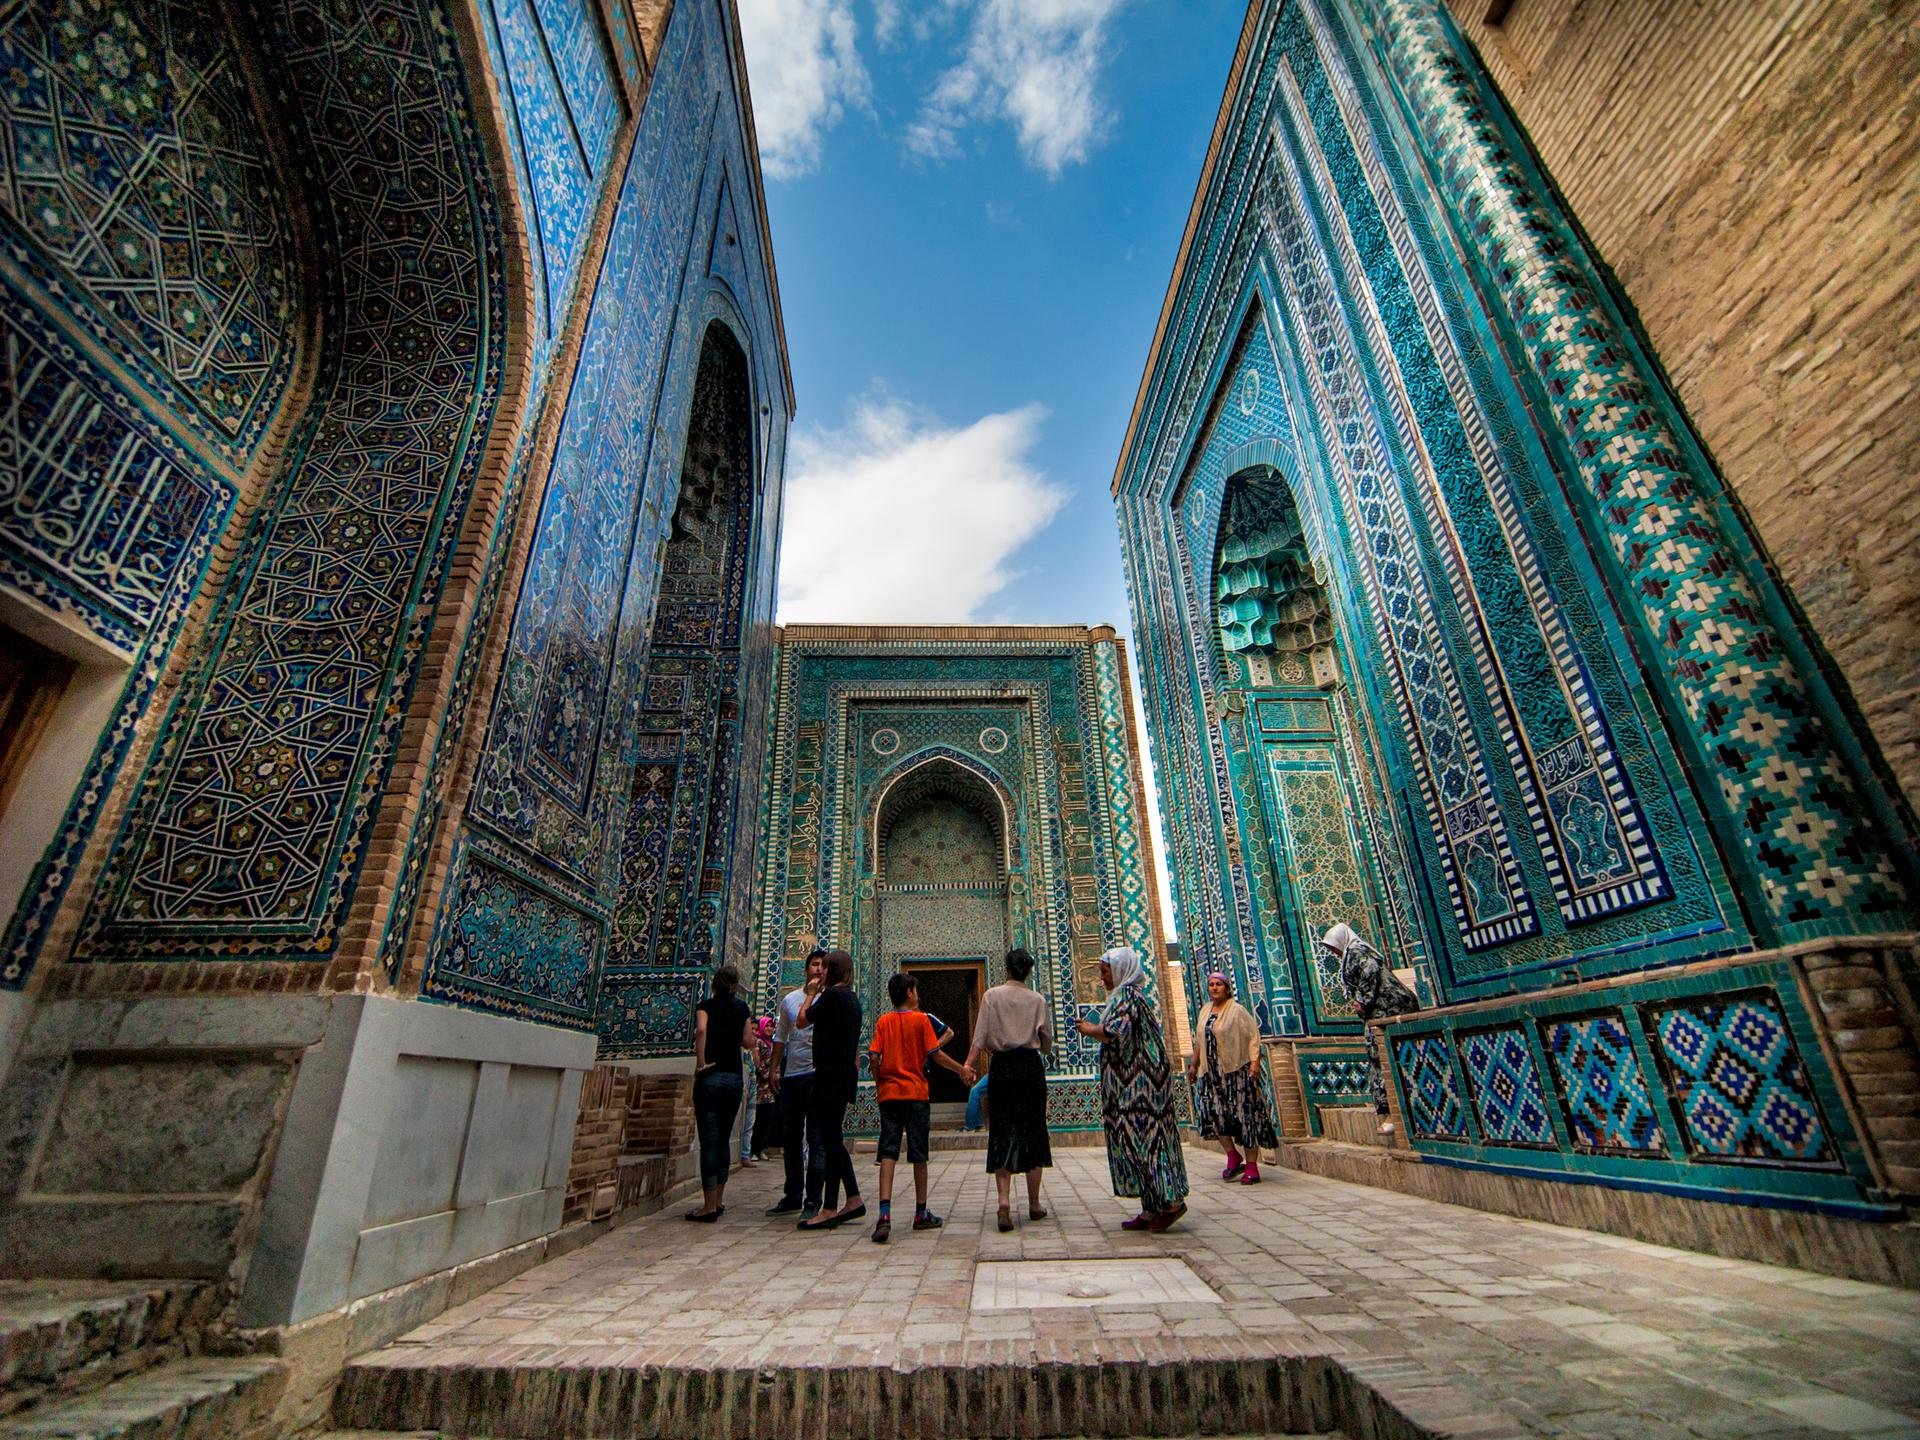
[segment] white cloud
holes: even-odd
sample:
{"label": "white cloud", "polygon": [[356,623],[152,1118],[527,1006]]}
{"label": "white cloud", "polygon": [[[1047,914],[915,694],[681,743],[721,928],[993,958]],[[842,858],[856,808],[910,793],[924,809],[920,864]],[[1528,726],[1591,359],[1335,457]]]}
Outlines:
{"label": "white cloud", "polygon": [[819,163],[822,138],[848,108],[867,104],[871,84],[858,50],[851,0],[739,0],[739,13],[763,170],[772,179],[791,179],[811,172]]}
{"label": "white cloud", "polygon": [[1035,403],[952,428],[883,394],[857,403],[846,428],[824,431],[796,430],[789,448],[779,607],[782,622],[966,622],[1013,578],[1010,558],[1052,520],[1067,498],[1028,457],[1047,412]]}
{"label": "white cloud", "polygon": [[1029,163],[1056,177],[1067,164],[1084,161],[1105,133],[1110,117],[1096,90],[1111,19],[1125,0],[983,0],[973,19],[963,60],[941,77],[907,134],[908,150],[928,158],[943,158],[957,152],[959,132],[972,120],[1006,119],[1014,125],[1022,153]]}

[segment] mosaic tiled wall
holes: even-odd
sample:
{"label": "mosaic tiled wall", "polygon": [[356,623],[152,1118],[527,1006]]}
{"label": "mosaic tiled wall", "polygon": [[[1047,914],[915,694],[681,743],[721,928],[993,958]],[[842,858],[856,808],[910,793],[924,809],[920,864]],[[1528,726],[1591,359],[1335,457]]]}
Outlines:
{"label": "mosaic tiled wall", "polygon": [[1034,983],[1052,1000],[1057,1047],[1053,1066],[1060,1075],[1090,1075],[1094,1060],[1071,1026],[1101,999],[1096,965],[1101,951],[1123,941],[1154,955],[1157,936],[1121,680],[1122,650],[1095,631],[979,627],[954,640],[923,632],[808,627],[788,630],[779,649],[755,987],[765,1007],[798,980],[803,956],[814,940],[852,952],[869,1015],[884,1009],[884,985],[895,957],[986,958],[989,985],[1003,978],[1000,957],[1009,944],[1027,947],[1039,962]]}
{"label": "mosaic tiled wall", "polygon": [[288,186],[267,135],[275,120],[256,93],[248,60],[250,38],[231,31],[222,6],[171,0],[146,6],[15,5],[0,22],[0,123],[6,159],[0,166],[0,245],[6,257],[0,408],[7,462],[0,465],[0,584],[90,632],[131,666],[122,697],[63,824],[6,931],[1,986],[23,984],[195,593],[273,419],[286,402],[296,362],[300,321],[310,302]]}
{"label": "mosaic tiled wall", "polygon": [[[791,409],[744,125],[730,8],[716,0],[677,4],[648,84],[598,0],[487,0],[469,12],[423,3],[378,12],[284,0],[231,25],[224,5],[55,5],[48,0],[0,18],[1,233],[8,251],[7,427],[18,464],[0,473],[0,581],[87,626],[132,665],[123,704],[7,936],[7,984],[22,983],[115,780],[134,797],[87,903],[72,959],[333,961],[402,747],[414,795],[397,888],[370,908],[387,979],[431,948],[422,987],[430,997],[590,1028],[636,758],[622,724],[642,669],[690,436],[720,435],[701,475],[725,472],[726,563],[704,640],[686,610],[669,623],[684,646],[717,652],[712,683],[686,698],[688,748],[718,757],[689,810],[700,845],[685,905],[702,940],[672,963],[702,964],[725,943],[744,945],[754,851],[784,428]],[[259,496],[140,776],[116,776],[224,526],[249,494]],[[484,473],[487,526],[461,568],[463,631],[435,635],[456,544]],[[490,764],[448,836],[442,815],[470,717]],[[454,862],[431,925],[415,923],[431,858],[453,844]],[[484,654],[510,629],[508,665],[495,694],[475,694]],[[539,514],[520,592],[505,590],[528,504]],[[695,393],[724,393],[724,420],[692,417]],[[485,137],[497,117],[505,126],[506,170]],[[716,336],[732,368],[700,363]],[[408,714],[424,693],[437,707],[425,724]]]}
{"label": "mosaic tiled wall", "polygon": [[566,394],[529,557],[422,985],[428,997],[599,1031],[606,1055],[686,1050],[685,1000],[698,991],[697,976],[722,957],[737,958],[745,925],[736,872],[755,863],[758,762],[765,711],[752,698],[766,683],[779,475],[787,410],[764,255],[736,197],[750,194],[737,109],[714,98],[735,92],[725,15],[715,5],[676,6],[620,184],[622,188]]}
{"label": "mosaic tiled wall", "polygon": [[1779,963],[1756,963],[1667,978],[1656,977],[1520,1005],[1487,1007],[1409,1020],[1390,1029],[1392,1067],[1411,1138],[1434,1158],[1505,1167],[1558,1168],[1627,1186],[1676,1193],[1727,1192],[1867,1209],[1872,1176],[1789,969]]}
{"label": "mosaic tiled wall", "polygon": [[[1310,947],[1336,911],[1451,1003],[1524,992],[1851,929],[1868,932],[1910,924],[1901,850],[1873,830],[1884,806],[1844,722],[1679,417],[1434,0],[1272,0],[1249,19],[1249,42],[1115,487],[1184,945],[1197,963],[1235,969],[1269,1033],[1337,1033],[1354,1025]],[[1494,1027],[1460,1038],[1487,1081],[1470,1088],[1435,1043],[1411,1033],[1396,1056],[1409,1109],[1433,1145],[1495,1139],[1514,1155],[1590,1157],[1548,1126],[1547,1093],[1512,1035]],[[1644,1116],[1608,1123],[1646,1136]],[[1606,1045],[1605,1027],[1566,1044]]]}

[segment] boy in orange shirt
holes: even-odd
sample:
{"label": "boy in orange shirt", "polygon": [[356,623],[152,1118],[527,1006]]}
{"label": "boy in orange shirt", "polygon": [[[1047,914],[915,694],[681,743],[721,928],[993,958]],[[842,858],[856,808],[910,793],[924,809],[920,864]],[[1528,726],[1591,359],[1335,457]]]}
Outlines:
{"label": "boy in orange shirt", "polygon": [[904,1135],[908,1158],[914,1169],[916,1200],[914,1230],[936,1229],[944,1222],[927,1209],[930,1102],[925,1068],[929,1058],[964,1079],[964,1067],[939,1048],[953,1033],[918,1009],[917,983],[907,974],[897,974],[889,979],[889,996],[896,1008],[877,1021],[869,1050],[869,1065],[876,1082],[881,1131],[877,1148],[879,1163],[879,1215],[872,1238],[875,1243],[886,1244],[891,1233],[890,1206],[893,1181]]}

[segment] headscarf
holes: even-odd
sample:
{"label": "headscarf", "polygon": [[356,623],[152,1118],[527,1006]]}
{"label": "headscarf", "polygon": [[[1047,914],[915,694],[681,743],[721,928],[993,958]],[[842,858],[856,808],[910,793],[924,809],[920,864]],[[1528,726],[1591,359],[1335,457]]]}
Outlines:
{"label": "headscarf", "polygon": [[1140,984],[1145,978],[1144,967],[1138,955],[1130,946],[1119,946],[1104,952],[1100,962],[1110,968],[1114,982],[1102,1014],[1102,1023],[1116,1014],[1128,988]]}
{"label": "headscarf", "polygon": [[1371,947],[1363,940],[1345,923],[1337,923],[1323,936],[1322,945],[1344,958],[1349,949],[1357,945],[1363,952]]}

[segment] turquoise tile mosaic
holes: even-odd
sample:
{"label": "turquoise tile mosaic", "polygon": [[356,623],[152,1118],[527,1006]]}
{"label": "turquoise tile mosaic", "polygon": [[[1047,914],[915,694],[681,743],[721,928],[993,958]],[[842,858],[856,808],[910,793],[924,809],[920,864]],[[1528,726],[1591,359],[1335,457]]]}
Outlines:
{"label": "turquoise tile mosaic", "polygon": [[1529,1147],[1556,1148],[1557,1140],[1532,1049],[1524,1027],[1513,1026],[1487,1030],[1462,1032],[1459,1038],[1460,1055],[1478,1125],[1487,1142]]}
{"label": "turquoise tile mosaic", "polygon": [[1445,1035],[1426,1035],[1393,1040],[1391,1050],[1399,1078],[1409,1132],[1418,1139],[1469,1139],[1466,1112],[1460,1100],[1455,1078],[1451,1045]]}
{"label": "turquoise tile mosaic", "polygon": [[1620,1011],[1611,1012],[1542,1022],[1542,1039],[1548,1055],[1574,1149],[1585,1152],[1663,1155],[1669,1150],[1634,1049],[1633,1038]]}
{"label": "turquoise tile mosaic", "polygon": [[1776,1163],[1838,1164],[1793,1035],[1776,999],[1767,991],[1700,998],[1643,1006],[1642,1014],[1668,1088],[1676,1100],[1689,1151],[1697,1156]]}
{"label": "turquoise tile mosaic", "polygon": [[808,627],[787,629],[778,653],[755,984],[756,1006],[768,1007],[797,980],[805,951],[815,940],[850,951],[869,1018],[885,1011],[884,981],[904,960],[979,957],[987,984],[998,982],[1005,949],[1018,945],[1036,957],[1035,985],[1050,1000],[1055,1041],[1049,1075],[1091,1077],[1098,1056],[1072,1024],[1099,1004],[1098,957],[1121,942],[1155,955],[1158,943],[1120,647],[1086,629],[1009,627],[996,639],[943,638],[877,627]]}
{"label": "turquoise tile mosaic", "polygon": [[[1876,826],[1891,807],[1777,589],[1679,414],[1439,0],[1270,0],[1254,8],[1113,487],[1159,776],[1174,900],[1190,971],[1230,970],[1269,1035],[1338,1036],[1354,1023],[1314,944],[1335,917],[1417,972],[1423,998],[1475,1011],[1396,1022],[1391,1065],[1417,1146],[1439,1158],[1628,1184],[1865,1205],[1867,1175],[1778,978],[1766,982],[1781,1010],[1712,1011],[1708,980],[1680,1008],[1646,1013],[1663,967],[1739,956],[1807,936],[1908,926],[1909,880]],[[1645,976],[1583,1009],[1526,996]],[[1726,1025],[1750,1042],[1785,1036],[1792,1051],[1739,1052]]]}

